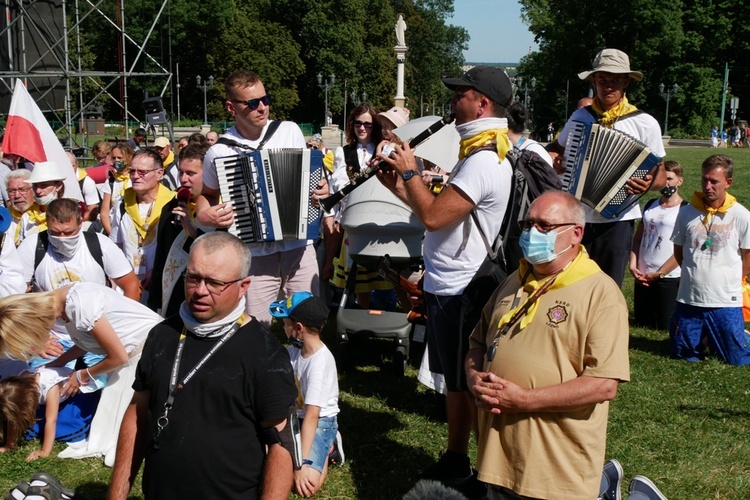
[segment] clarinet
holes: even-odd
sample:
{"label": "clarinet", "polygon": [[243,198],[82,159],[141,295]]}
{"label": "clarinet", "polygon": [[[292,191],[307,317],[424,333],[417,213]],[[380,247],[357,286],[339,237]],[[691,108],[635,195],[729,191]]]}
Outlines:
{"label": "clarinet", "polygon": [[[320,200],[320,205],[325,211],[329,211],[348,194],[372,177],[376,175],[378,171],[384,167],[386,163],[374,157],[370,164],[364,168],[355,176],[340,190],[332,194],[328,197]],[[437,121],[408,142],[411,149],[415,148],[443,127],[453,121],[454,117],[452,114]],[[386,145],[381,153],[386,156],[389,156],[393,149]]]}

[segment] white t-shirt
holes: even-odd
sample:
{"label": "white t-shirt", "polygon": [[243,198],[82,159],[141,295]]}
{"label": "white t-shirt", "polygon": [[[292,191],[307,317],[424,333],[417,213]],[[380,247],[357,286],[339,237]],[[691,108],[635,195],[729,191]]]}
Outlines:
{"label": "white t-shirt", "polygon": [[[660,126],[652,116],[646,113],[639,113],[618,119],[613,126],[614,129],[626,133],[642,142],[651,149],[654,154],[662,158],[666,155],[663,145]],[[618,221],[637,219],[641,217],[640,205],[636,203],[628,210],[624,212],[614,219],[608,219],[602,216],[587,205],[583,204],[586,214],[586,222],[591,223],[608,223]],[[596,118],[584,108],[580,108],[573,113],[558,137],[557,141],[562,147],[566,146],[571,129],[573,120],[584,123],[596,123]]]}
{"label": "white t-shirt", "polygon": [[[26,293],[26,282],[23,278],[22,271],[22,263],[21,258],[14,244],[12,233],[8,232],[5,237],[0,254],[0,298],[15,294]],[[1,239],[3,234],[0,234]]]}
{"label": "white t-shirt", "polygon": [[14,219],[6,233],[14,238],[18,237],[17,246],[27,237],[38,232],[39,228],[38,224],[30,220],[28,212],[24,212],[18,221]]}
{"label": "white t-shirt", "polygon": [[[339,412],[338,400],[339,390],[335,360],[329,349],[324,345],[308,358],[302,357],[302,350],[292,346],[288,347],[289,354],[293,369],[303,395],[304,405],[312,405],[320,407],[320,417],[327,417],[336,416]],[[296,410],[300,419],[305,417],[305,406]]]}
{"label": "white t-shirt", "polygon": [[146,337],[149,331],[157,324],[162,321],[161,317],[143,305],[124,296],[112,289],[101,285],[90,283],[76,283],[70,289],[66,298],[65,313],[69,320],[65,325],[70,336],[77,346],[89,352],[102,355],[106,354],[90,332],[93,328],[95,323],[104,315],[107,319],[128,353],[138,346]]}
{"label": "white t-shirt", "polygon": [[119,206],[124,197],[125,190],[131,186],[131,182],[129,178],[124,181],[115,180],[110,188],[109,180],[102,184],[102,196],[105,194],[110,194],[110,221],[114,220],[116,214],[119,210]]}
{"label": "white t-shirt", "polygon": [[742,278],[742,262],[740,249],[750,249],[750,212],[743,206],[737,203],[724,214],[717,213],[712,217],[707,226],[703,225],[704,214],[691,205],[683,207],[678,214],[672,238],[675,245],[681,245],[683,249],[682,275],[677,298],[678,302],[701,307],[743,307],[741,282]]}
{"label": "white t-shirt", "polygon": [[87,176],[83,180],[82,192],[83,200],[87,206],[93,205],[97,205],[100,203],[99,194],[96,184],[94,180]]}
{"label": "white t-shirt", "polygon": [[[285,121],[280,124],[278,128],[268,141],[263,146],[264,150],[287,148],[306,149],[306,143],[301,130],[296,123]],[[208,189],[219,190],[219,185],[216,168],[214,162],[216,158],[236,155],[246,150],[217,143],[212,146],[205,155],[203,167],[203,183]],[[254,243],[247,245],[252,256],[264,256],[279,252],[292,250],[312,244],[312,240],[283,240],[272,242]],[[259,140],[250,141],[239,135],[234,125],[226,133],[221,136],[251,147],[257,148],[266,132],[270,121],[264,128]]]}
{"label": "white t-shirt", "polygon": [[[637,266],[639,271],[643,273],[655,272],[674,254],[674,247],[671,242],[671,238],[677,217],[681,205],[666,208],[661,206],[657,198],[649,208],[643,211],[642,223],[643,231],[639,249]],[[681,270],[679,266],[664,276],[668,278],[680,278]]]}
{"label": "white t-shirt", "polygon": [[[470,214],[437,231],[426,231],[424,242],[424,254],[425,270],[424,289],[429,293],[448,296],[461,294],[471,280],[487,254],[487,248]],[[482,229],[491,245],[500,229],[509,198],[512,170],[509,161],[498,162],[497,154],[492,151],[481,151],[468,157],[463,163],[459,162],[452,172],[448,182],[458,188],[474,202],[476,214]]]}
{"label": "white t-shirt", "polygon": [[103,268],[95,261],[81,231],[79,238],[77,249],[72,258],[66,259],[60,256],[51,244],[48,245],[47,252],[40,262],[36,270],[34,270],[35,251],[39,236],[35,234],[27,238],[19,247],[22,262],[23,278],[26,283],[31,282],[34,277],[35,286],[33,291],[50,291],[75,282],[87,282],[107,285],[107,277],[114,278],[121,278],[133,270],[132,266],[121,250],[108,238],[101,234],[95,233],[101,247]]}

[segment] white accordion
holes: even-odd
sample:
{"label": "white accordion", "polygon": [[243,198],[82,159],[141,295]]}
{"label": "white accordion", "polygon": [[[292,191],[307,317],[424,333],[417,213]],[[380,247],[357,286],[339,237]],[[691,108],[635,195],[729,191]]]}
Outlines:
{"label": "white accordion", "polygon": [[646,145],[626,133],[594,123],[586,123],[574,121],[567,142],[564,155],[565,172],[562,177],[563,190],[570,193],[608,219],[613,219],[638,202],[640,195],[631,195],[625,186],[630,178],[642,179],[661,163],[662,159],[651,151]]}
{"label": "white accordion", "polygon": [[235,221],[228,231],[248,243],[266,242],[284,240],[298,240],[319,238],[321,209],[312,205],[311,196],[321,178],[323,166],[323,154],[320,150],[300,149],[277,149],[256,151],[227,157],[216,158],[215,163],[222,199],[233,207]]}

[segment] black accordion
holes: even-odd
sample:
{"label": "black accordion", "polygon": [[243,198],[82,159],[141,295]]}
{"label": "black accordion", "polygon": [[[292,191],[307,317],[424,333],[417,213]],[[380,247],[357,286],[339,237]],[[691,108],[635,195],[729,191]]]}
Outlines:
{"label": "black accordion", "polygon": [[222,201],[230,203],[233,209],[235,221],[228,231],[248,243],[267,242],[283,240],[296,240],[315,239],[319,237],[321,209],[312,205],[311,196],[321,178],[323,166],[323,155],[321,151],[308,149],[278,149],[257,151],[214,159]]}
{"label": "black accordion", "polygon": [[614,219],[639,201],[640,195],[631,195],[624,185],[632,178],[642,179],[661,163],[662,159],[651,151],[646,145],[626,133],[594,123],[586,123],[574,121],[567,142],[564,155],[565,172],[562,177],[563,190],[568,192],[606,218]]}

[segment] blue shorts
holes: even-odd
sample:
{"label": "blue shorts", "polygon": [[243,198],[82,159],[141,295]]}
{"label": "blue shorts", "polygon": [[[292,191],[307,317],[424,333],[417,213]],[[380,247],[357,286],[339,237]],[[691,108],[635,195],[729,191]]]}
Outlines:
{"label": "blue shorts", "polygon": [[[313,463],[308,465],[322,474],[324,468],[328,461],[329,455],[333,445],[335,443],[338,430],[337,417],[334,416],[330,417],[319,417],[318,424],[315,436],[310,453],[310,457],[304,457]],[[302,420],[300,420],[300,427],[302,424]]]}
{"label": "blue shorts", "polygon": [[740,366],[750,364],[750,336],[745,332],[742,308],[738,307],[716,308],[708,308],[688,305],[678,302],[670,324],[670,338],[672,354],[676,357],[690,361],[697,361],[703,358],[703,340],[706,339],[711,353],[729,364]]}

